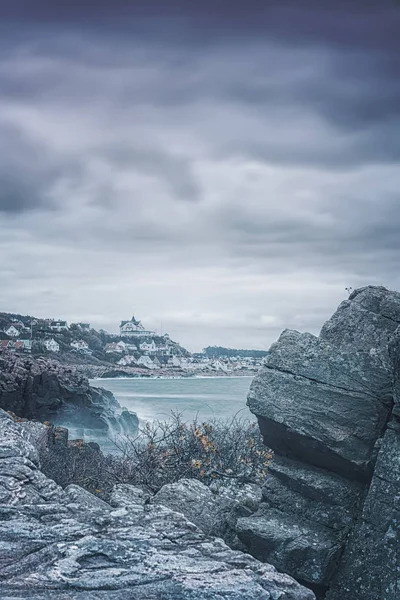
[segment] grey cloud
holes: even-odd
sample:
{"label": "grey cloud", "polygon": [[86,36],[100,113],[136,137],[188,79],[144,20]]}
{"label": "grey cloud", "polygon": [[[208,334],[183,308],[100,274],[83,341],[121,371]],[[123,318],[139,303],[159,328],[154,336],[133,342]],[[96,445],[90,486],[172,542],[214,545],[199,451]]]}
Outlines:
{"label": "grey cloud", "polygon": [[38,149],[13,128],[0,125],[0,211],[16,213],[34,208],[41,205],[45,204],[45,193],[48,182],[48,174],[38,161]]}
{"label": "grey cloud", "polygon": [[[4,17],[30,23],[66,23],[70,26],[106,24],[109,29],[118,28],[130,28],[136,20],[152,19],[153,27],[164,28],[172,27],[178,18],[183,19],[185,23],[194,23],[203,32],[207,27],[214,33],[226,33],[233,30],[231,35],[257,33],[275,31],[282,37],[286,33],[296,40],[301,40],[305,37],[320,39],[327,36],[331,43],[340,41],[358,45],[368,33],[374,42],[383,43],[394,31],[394,27],[390,27],[397,15],[397,4],[391,0],[383,0],[379,4],[374,0],[353,0],[350,4],[330,1],[322,3],[317,0],[305,0],[300,4],[295,0],[248,0],[245,9],[241,0],[204,0],[200,3],[188,3],[184,0],[175,0],[171,3],[160,0],[138,0],[133,4],[128,0],[116,0],[111,4],[105,0],[88,0],[83,4],[75,0],[56,6],[49,0],[36,0],[35,5],[27,0],[15,0],[2,8]],[[379,26],[383,23],[390,26],[385,36]],[[331,26],[325,31],[327,23]]]}
{"label": "grey cloud", "polygon": [[200,199],[201,191],[198,183],[192,169],[191,161],[186,157],[169,152],[167,148],[146,145],[146,143],[126,144],[116,142],[109,144],[106,148],[98,150],[101,156],[107,161],[119,167],[127,168],[134,172],[144,173],[161,180],[165,182],[172,195],[181,200],[186,201],[196,201]]}
{"label": "grey cloud", "polygon": [[[398,264],[399,184],[399,86],[396,77],[398,40],[394,36],[397,14],[366,1],[342,11],[337,3],[305,2],[301,11],[293,2],[267,3],[253,3],[230,3],[230,12],[221,6],[187,2],[169,17],[162,5],[150,19],[152,2],[137,8],[135,26],[129,18],[133,3],[98,3],[94,19],[92,3],[65,3],[60,7],[45,2],[25,3],[23,14],[19,0],[2,24],[4,35],[0,44],[0,75],[3,83],[0,94],[0,232],[2,308],[46,316],[93,316],[94,323],[113,330],[120,318],[135,311],[152,324],[163,318],[171,333],[193,348],[210,343],[265,347],[284,326],[316,329],[345,295],[344,287],[375,283],[399,286]],[[18,17],[21,27],[12,42],[5,29]]]}

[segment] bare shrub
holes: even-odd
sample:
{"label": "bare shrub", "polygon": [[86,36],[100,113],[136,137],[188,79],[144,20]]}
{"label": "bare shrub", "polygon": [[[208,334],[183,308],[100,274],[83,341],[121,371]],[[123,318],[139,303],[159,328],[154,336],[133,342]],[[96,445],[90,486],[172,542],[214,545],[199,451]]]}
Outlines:
{"label": "bare shrub", "polygon": [[111,477],[107,486],[107,477],[104,467],[107,461],[107,457],[103,455],[98,445],[93,443],[85,443],[81,440],[76,440],[68,444],[57,442],[54,435],[54,429],[49,427],[44,433],[39,443],[38,450],[41,469],[46,476],[52,479],[59,485],[63,487],[72,484],[78,485],[93,493],[101,489],[107,489],[112,486]]}
{"label": "bare shrub", "polygon": [[261,436],[255,423],[236,418],[226,421],[217,419],[201,423],[196,419],[190,424],[183,421],[181,415],[174,413],[169,421],[156,421],[145,426],[136,438],[126,438],[117,443],[122,455],[117,461],[115,472],[126,483],[145,486],[155,492],[165,484],[175,482],[182,478],[196,478],[207,484],[216,479],[233,478],[243,482],[261,483],[265,479],[272,454],[263,444]]}
{"label": "bare shrub", "polygon": [[126,483],[139,486],[155,493],[165,484],[175,482],[182,478],[196,478],[207,484],[219,479],[234,479],[240,482],[261,484],[265,479],[272,454],[264,445],[256,423],[235,417],[229,420],[214,420],[202,422],[197,419],[190,423],[184,422],[180,414],[173,413],[169,420],[147,423],[139,432],[138,436],[119,438],[115,443],[117,453],[104,455],[100,452],[89,451],[86,444],[62,449],[54,445],[46,448],[42,453],[42,468],[45,473],[63,486],[70,483],[75,483],[104,497],[108,495],[116,483]]}

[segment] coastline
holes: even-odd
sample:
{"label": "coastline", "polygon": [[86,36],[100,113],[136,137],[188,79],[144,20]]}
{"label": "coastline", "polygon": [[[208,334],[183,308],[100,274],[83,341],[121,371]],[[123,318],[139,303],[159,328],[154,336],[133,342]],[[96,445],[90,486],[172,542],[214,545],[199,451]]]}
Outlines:
{"label": "coastline", "polygon": [[236,379],[242,379],[247,378],[252,379],[256,373],[249,375],[250,374],[236,375],[231,374],[217,375],[195,375],[191,376],[175,375],[163,375],[159,376],[155,375],[141,376],[128,376],[106,377],[94,377],[89,380],[91,382],[114,381],[115,380],[138,380],[142,381],[149,380],[160,380],[165,379],[170,380],[199,379],[219,379],[223,378]]}

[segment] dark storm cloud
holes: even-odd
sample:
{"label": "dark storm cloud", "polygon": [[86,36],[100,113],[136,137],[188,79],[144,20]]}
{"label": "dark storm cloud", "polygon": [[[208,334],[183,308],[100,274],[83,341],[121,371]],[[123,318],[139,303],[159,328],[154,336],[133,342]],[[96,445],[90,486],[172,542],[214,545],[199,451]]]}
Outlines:
{"label": "dark storm cloud", "polygon": [[5,32],[17,36],[25,26],[35,26],[42,35],[47,27],[80,31],[90,35],[99,30],[101,34],[138,35],[142,33],[155,44],[160,37],[161,44],[178,45],[183,42],[187,51],[193,46],[204,45],[211,41],[222,43],[234,40],[237,44],[255,38],[271,38],[289,45],[319,45],[366,52],[370,50],[382,52],[391,50],[396,55],[399,20],[399,4],[397,0],[339,0],[335,1],[307,0],[248,0],[245,4],[239,0],[206,0],[190,3],[185,0],[117,0],[113,2],[89,0],[82,2],[74,1],[55,3],[50,0],[37,0],[33,3],[28,0],[5,1],[0,8]]}
{"label": "dark storm cloud", "polygon": [[[399,6],[392,2],[349,1],[147,2],[49,2],[2,2],[0,18],[0,249],[4,266],[0,272],[0,287],[9,309],[91,321],[110,327],[134,308],[152,326],[161,313],[186,343],[194,335],[196,344],[262,345],[285,326],[316,328],[334,307],[345,286],[377,282],[400,286],[398,271],[400,206],[398,163],[400,159]],[[34,258],[35,277],[29,267]]]}
{"label": "dark storm cloud", "polygon": [[19,131],[12,127],[0,125],[0,212],[18,213],[46,204],[46,190],[53,175],[43,163],[43,154],[38,161],[38,146],[26,139]]}
{"label": "dark storm cloud", "polygon": [[34,137],[28,135],[22,129],[11,124],[5,123],[0,114],[0,212],[16,214],[40,208],[52,211],[56,206],[52,197],[52,189],[62,179],[80,176],[80,167],[79,162],[67,157],[62,158],[53,154],[46,144]]}

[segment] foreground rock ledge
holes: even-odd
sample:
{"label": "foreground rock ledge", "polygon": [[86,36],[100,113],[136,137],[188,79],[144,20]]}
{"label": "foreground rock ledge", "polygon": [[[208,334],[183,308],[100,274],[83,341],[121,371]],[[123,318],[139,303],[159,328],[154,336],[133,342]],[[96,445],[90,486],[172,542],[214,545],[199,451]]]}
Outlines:
{"label": "foreground rock ledge", "polygon": [[143,492],[124,486],[113,493],[111,506],[77,486],[70,486],[64,491],[40,472],[36,452],[30,441],[29,426],[12,421],[8,414],[0,409],[0,595],[1,599],[64,600],[78,599],[83,600],[222,600],[313,600],[313,593],[288,576],[277,572],[274,567],[259,562],[247,554],[230,550],[222,540],[209,538],[181,514],[161,506],[148,506]]}
{"label": "foreground rock ledge", "polygon": [[276,452],[263,493],[263,501],[258,511],[250,517],[239,519],[237,526],[238,536],[255,556],[292,575],[316,591],[318,597],[333,600],[395,600],[400,598],[400,423],[399,382],[400,368],[400,294],[381,287],[367,287],[353,292],[324,326],[319,337],[286,330],[271,348],[261,371],[252,384],[248,399],[249,408],[256,414],[265,443]]}

